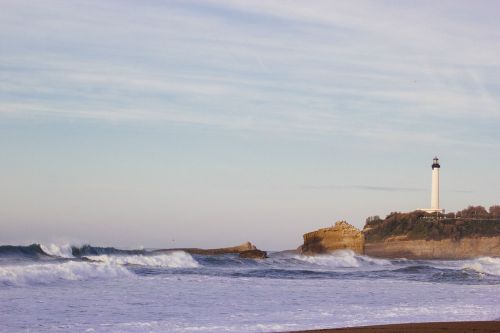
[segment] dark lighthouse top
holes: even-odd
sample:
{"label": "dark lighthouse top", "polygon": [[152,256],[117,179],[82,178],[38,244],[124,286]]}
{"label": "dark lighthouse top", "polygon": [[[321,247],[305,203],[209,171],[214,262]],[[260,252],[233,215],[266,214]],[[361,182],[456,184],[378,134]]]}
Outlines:
{"label": "dark lighthouse top", "polygon": [[436,156],[433,160],[432,169],[436,168],[440,168],[439,160]]}

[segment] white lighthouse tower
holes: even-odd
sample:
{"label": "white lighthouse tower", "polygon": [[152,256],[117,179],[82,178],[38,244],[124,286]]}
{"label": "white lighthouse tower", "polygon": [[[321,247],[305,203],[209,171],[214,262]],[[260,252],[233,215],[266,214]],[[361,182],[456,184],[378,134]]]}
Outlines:
{"label": "white lighthouse tower", "polygon": [[440,213],[444,213],[444,209],[440,209],[439,202],[439,178],[440,166],[438,157],[433,158],[432,171],[432,178],[431,201],[431,208],[429,209],[421,209],[429,213],[440,212]]}
{"label": "white lighthouse tower", "polygon": [[432,169],[432,179],[431,206],[431,210],[435,211],[439,211],[439,175],[440,167],[439,160],[436,156],[433,160]]}

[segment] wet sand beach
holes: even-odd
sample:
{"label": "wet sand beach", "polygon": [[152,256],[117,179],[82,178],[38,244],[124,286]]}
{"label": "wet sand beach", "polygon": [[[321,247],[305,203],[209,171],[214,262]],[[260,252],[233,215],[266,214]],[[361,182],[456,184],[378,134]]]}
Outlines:
{"label": "wet sand beach", "polygon": [[500,321],[473,321],[469,322],[445,322],[423,323],[416,323],[394,324],[356,327],[329,329],[310,330],[302,331],[293,331],[293,333],[358,333],[444,333],[448,332],[453,333],[487,333],[500,332]]}

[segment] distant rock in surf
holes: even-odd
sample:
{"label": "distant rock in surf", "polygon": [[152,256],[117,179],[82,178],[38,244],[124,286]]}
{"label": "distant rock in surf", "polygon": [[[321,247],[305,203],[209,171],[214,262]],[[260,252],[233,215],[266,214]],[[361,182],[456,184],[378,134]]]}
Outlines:
{"label": "distant rock in surf", "polygon": [[248,250],[240,252],[239,255],[240,258],[257,259],[263,259],[268,258],[267,253],[268,252],[256,249],[252,249],[254,250]]}
{"label": "distant rock in surf", "polygon": [[220,248],[211,249],[191,248],[183,248],[167,249],[157,250],[157,252],[181,251],[183,251],[191,254],[212,255],[233,254],[231,253],[239,254],[246,251],[251,251],[255,250],[260,251],[250,242],[246,242],[240,245],[232,247]]}

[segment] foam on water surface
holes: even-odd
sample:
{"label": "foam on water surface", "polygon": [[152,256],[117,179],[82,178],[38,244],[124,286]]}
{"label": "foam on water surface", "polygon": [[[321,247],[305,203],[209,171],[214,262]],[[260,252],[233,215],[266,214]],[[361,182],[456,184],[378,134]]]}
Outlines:
{"label": "foam on water surface", "polygon": [[326,267],[333,268],[358,268],[362,267],[375,266],[389,266],[392,264],[389,260],[373,258],[366,256],[356,254],[352,251],[348,250],[340,250],[330,254],[324,255],[310,256],[298,255],[294,256],[295,259],[309,263]]}
{"label": "foam on water surface", "polygon": [[464,264],[463,267],[465,269],[469,269],[474,270],[480,273],[484,273],[497,276],[500,276],[500,258],[482,257],[483,258],[478,258],[470,261]]}
{"label": "foam on water surface", "polygon": [[48,263],[24,265],[0,266],[0,285],[27,285],[50,284],[60,282],[65,280],[70,281],[77,281],[100,278],[105,279],[130,276],[132,273],[123,267],[111,264],[101,264],[84,262],[68,261],[61,263]]}
{"label": "foam on water surface", "polygon": [[52,256],[64,258],[73,258],[72,250],[72,246],[69,244],[59,245],[51,243],[51,244],[44,245],[46,244],[41,244],[40,246],[43,251],[44,252],[49,255]]}
{"label": "foam on water surface", "polygon": [[199,267],[198,262],[188,253],[180,251],[176,251],[164,254],[148,255],[110,255],[86,256],[84,257],[94,261],[122,265],[134,265],[155,267],[176,268],[194,268]]}
{"label": "foam on water surface", "polygon": [[340,251],[326,255],[309,257],[291,254],[270,254],[271,258],[263,260],[245,260],[234,254],[215,257],[189,254],[181,251],[163,252],[96,247],[88,245],[77,247],[35,244],[21,247],[3,246],[0,250],[0,332],[14,332],[30,330],[41,332],[268,332],[406,322],[465,320],[488,320],[498,318],[500,293],[500,258],[480,258],[472,260],[444,261],[383,260],[355,254],[351,251]]}

